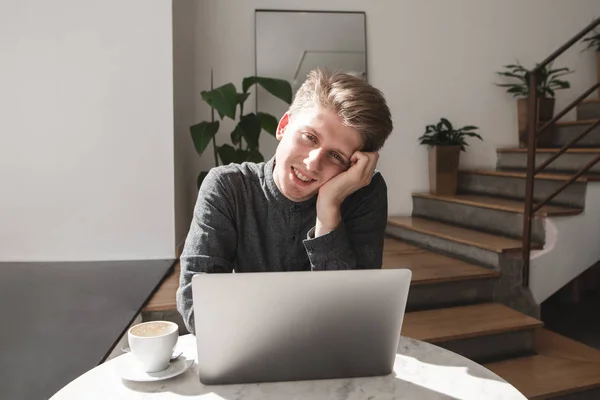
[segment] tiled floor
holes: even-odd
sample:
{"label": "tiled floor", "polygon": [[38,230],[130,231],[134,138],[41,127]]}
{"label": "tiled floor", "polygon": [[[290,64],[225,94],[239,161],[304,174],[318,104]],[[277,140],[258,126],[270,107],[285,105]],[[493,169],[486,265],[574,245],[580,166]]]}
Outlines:
{"label": "tiled floor", "polygon": [[562,296],[558,293],[547,300],[542,306],[542,318],[546,328],[600,350],[600,289],[586,293],[581,297],[581,301],[575,304],[569,304],[564,295]]}

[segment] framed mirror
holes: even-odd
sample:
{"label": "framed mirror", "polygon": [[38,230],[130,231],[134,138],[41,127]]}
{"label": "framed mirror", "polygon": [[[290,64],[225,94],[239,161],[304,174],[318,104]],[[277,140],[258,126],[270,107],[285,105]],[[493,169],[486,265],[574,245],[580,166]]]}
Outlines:
{"label": "framed mirror", "polygon": [[[287,80],[291,84],[293,96],[306,78],[307,74],[316,67],[326,67],[332,70],[341,70],[361,77],[368,81],[366,37],[366,17],[365,12],[269,10],[255,10],[255,51],[256,75]],[[287,105],[267,93],[261,88],[256,89],[257,110],[269,113],[279,118],[287,111]],[[277,143],[276,139],[269,135],[261,135],[261,148],[265,157],[273,156]]]}

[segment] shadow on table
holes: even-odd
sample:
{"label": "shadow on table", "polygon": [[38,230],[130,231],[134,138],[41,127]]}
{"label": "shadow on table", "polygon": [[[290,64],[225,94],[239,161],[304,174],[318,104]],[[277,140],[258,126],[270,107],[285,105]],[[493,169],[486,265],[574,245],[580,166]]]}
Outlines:
{"label": "shadow on table", "polygon": [[[459,400],[458,398],[403,380],[394,374],[378,377],[287,382],[272,382],[257,384],[239,384],[212,386],[206,386],[199,382],[198,377],[197,365],[194,366],[178,377],[160,382],[138,383],[123,380],[123,384],[131,390],[144,393],[171,393],[181,396],[198,396],[205,395],[211,399],[233,400],[242,398],[268,400],[284,400],[288,398],[324,399],[337,398],[343,399],[350,398],[372,398],[396,396],[400,393],[407,395],[411,398],[422,400]],[[196,379],[190,382],[188,374],[196,375]]]}

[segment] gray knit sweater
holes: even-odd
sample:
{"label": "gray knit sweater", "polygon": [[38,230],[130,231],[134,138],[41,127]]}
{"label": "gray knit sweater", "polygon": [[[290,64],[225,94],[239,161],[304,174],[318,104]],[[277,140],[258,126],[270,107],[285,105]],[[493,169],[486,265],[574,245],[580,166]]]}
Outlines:
{"label": "gray knit sweater", "polygon": [[180,260],[181,266],[180,284],[177,294],[177,308],[190,332],[195,333],[191,283],[193,275],[200,272],[214,273],[282,271],[381,268],[384,234],[387,218],[387,187],[381,174],[376,171],[370,184],[347,197],[341,207],[342,222],[337,229],[314,239],[314,230],[316,218],[316,196],[303,202],[294,202],[288,199],[279,191],[273,179],[274,158],[267,162],[258,164],[253,163],[233,164],[212,168],[203,182],[199,192],[193,218]]}

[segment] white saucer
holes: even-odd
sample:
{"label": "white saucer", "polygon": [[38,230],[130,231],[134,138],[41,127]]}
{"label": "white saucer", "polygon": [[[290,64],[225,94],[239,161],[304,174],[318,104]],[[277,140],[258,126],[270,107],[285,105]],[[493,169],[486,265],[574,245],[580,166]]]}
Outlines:
{"label": "white saucer", "polygon": [[120,356],[119,358],[117,368],[117,372],[122,379],[139,382],[145,382],[158,381],[171,378],[181,374],[194,364],[194,359],[186,359],[184,356],[180,356],[177,360],[171,362],[169,366],[165,370],[157,372],[150,373],[142,371],[137,361],[131,353]]}

